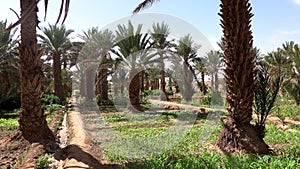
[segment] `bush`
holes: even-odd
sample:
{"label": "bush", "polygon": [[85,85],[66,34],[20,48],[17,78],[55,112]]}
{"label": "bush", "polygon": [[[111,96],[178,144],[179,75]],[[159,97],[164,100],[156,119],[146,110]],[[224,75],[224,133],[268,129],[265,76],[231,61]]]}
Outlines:
{"label": "bush", "polygon": [[42,95],[41,102],[43,107],[44,107],[48,105],[55,104],[61,104],[61,102],[59,98],[55,95],[51,93],[43,93]]}
{"label": "bush", "polygon": [[44,154],[40,156],[37,163],[34,168],[35,169],[47,169],[49,167],[50,163],[48,162],[49,158],[51,158],[53,155]]}
{"label": "bush", "polygon": [[211,95],[212,94],[208,93],[205,95],[206,97],[200,100],[200,105],[209,105],[210,107],[211,103]]}

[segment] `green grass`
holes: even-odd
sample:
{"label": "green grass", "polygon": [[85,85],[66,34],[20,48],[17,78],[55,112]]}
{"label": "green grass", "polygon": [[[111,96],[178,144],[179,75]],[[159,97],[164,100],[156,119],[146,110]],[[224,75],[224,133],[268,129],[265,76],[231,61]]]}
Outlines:
{"label": "green grass", "polygon": [[296,120],[300,120],[300,110],[299,106],[293,105],[283,105],[285,106],[276,107],[273,112],[274,115],[279,117],[286,118],[284,117],[289,117],[294,119]]}
{"label": "green grass", "polygon": [[[208,123],[205,116],[197,116],[197,122],[183,136],[175,132],[173,134],[169,129],[172,124],[177,122],[182,112],[177,111],[162,111],[158,113],[130,114],[131,115],[122,114],[105,114],[103,118],[123,137],[117,137],[107,142],[102,142],[100,146],[112,148],[105,151],[110,161],[116,162],[123,164],[123,168],[155,168],[159,169],[192,168],[226,168],[230,169],[234,168],[267,168],[271,169],[284,168],[300,168],[300,133],[284,131],[277,128],[276,124],[266,124],[267,133],[265,139],[266,143],[276,150],[277,155],[256,156],[254,155],[244,155],[242,154],[230,156],[223,156],[211,151],[210,146],[214,144],[222,127],[220,124]],[[289,127],[298,130],[300,127],[296,125],[289,125]],[[190,117],[182,116],[183,121]],[[169,146],[166,150],[163,148]]]}
{"label": "green grass", "polygon": [[4,127],[9,130],[15,130],[17,129],[19,125],[18,123],[18,119],[6,119],[0,118],[0,127]]}
{"label": "green grass", "polygon": [[220,154],[213,153],[201,152],[200,154],[194,155],[186,155],[170,154],[164,153],[157,156],[153,156],[146,160],[144,160],[136,164],[130,164],[123,168],[130,168],[137,169],[141,168],[158,169],[218,169],[222,168],[231,169],[279,169],[284,168],[289,169],[300,168],[300,158],[293,157],[279,156],[261,156],[263,157],[239,155],[229,157],[223,156],[218,155]]}
{"label": "green grass", "polygon": [[0,108],[0,128],[2,128],[6,130],[12,131],[17,129],[19,125],[18,124],[19,111],[20,111],[19,109],[11,110],[1,110]]}
{"label": "green grass", "polygon": [[278,150],[279,154],[287,156],[296,156],[300,157],[300,134],[299,132],[295,132],[283,131],[277,128],[277,127],[275,124],[271,124],[266,126],[267,132],[265,139],[266,143],[272,146],[273,145],[274,145],[278,146]]}
{"label": "green grass", "polygon": [[35,169],[45,169],[49,168],[50,162],[48,160],[52,157],[54,156],[50,154],[42,154],[39,158],[34,168]]}

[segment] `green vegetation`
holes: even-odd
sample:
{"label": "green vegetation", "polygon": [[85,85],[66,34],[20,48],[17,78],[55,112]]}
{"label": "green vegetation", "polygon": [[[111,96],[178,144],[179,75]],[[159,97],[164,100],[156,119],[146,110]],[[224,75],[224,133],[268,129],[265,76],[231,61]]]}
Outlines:
{"label": "green vegetation", "polygon": [[16,130],[18,127],[19,126],[18,121],[17,119],[10,119],[12,118],[6,119],[0,118],[0,128],[4,127],[9,130]]}
{"label": "green vegetation", "polygon": [[54,156],[50,154],[44,154],[40,156],[34,168],[35,169],[47,169],[49,166],[51,164],[47,161],[52,157]]}
{"label": "green vegetation", "polygon": [[[120,141],[118,137],[113,139],[115,144],[107,142],[99,146],[116,147],[116,143],[120,148],[113,148],[105,152],[110,161],[116,162],[125,165],[121,168],[164,168],[168,169],[179,168],[229,168],[267,168],[271,169],[284,168],[300,168],[300,132],[296,132],[284,131],[274,124],[266,123],[266,134],[265,141],[270,145],[275,154],[262,156],[238,154],[229,156],[220,155],[216,151],[214,144],[222,127],[218,122],[212,131],[211,128],[204,128],[207,121],[206,116],[197,115],[196,122],[188,132],[181,138],[179,142],[168,142],[167,144],[163,143],[170,138],[174,139],[179,136],[173,133],[166,134],[170,126],[178,121],[179,111],[157,111],[160,113],[152,114],[148,113],[138,114],[129,114],[110,113],[103,115],[103,119],[124,137]],[[161,148],[156,149],[152,154],[141,154],[147,152],[146,150],[157,146],[161,144]],[[299,130],[300,126],[291,123],[288,127]],[[205,131],[209,131],[211,135],[206,138]],[[122,155],[132,150],[128,157]],[[139,159],[144,155],[151,157]],[[169,149],[163,149],[168,143]],[[140,152],[136,152],[140,144]],[[285,115],[289,116],[289,113],[283,112]]]}
{"label": "green vegetation", "polygon": [[230,169],[234,168],[238,169],[255,168],[274,169],[281,168],[299,168],[300,164],[299,163],[300,159],[296,157],[280,156],[261,156],[263,157],[249,155],[249,156],[242,155],[230,156],[220,156],[219,154],[213,153],[202,152],[196,155],[186,155],[170,154],[164,153],[160,155],[151,157],[150,159],[140,162],[140,164],[136,164],[130,165],[123,168],[132,168],[137,169],[141,168],[162,169],[180,169],[184,168],[193,169],[216,169],[223,168]]}

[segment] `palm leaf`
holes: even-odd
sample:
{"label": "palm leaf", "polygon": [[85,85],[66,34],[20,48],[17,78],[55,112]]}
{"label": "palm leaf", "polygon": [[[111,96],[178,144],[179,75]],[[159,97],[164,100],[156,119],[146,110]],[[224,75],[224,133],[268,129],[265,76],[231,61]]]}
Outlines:
{"label": "palm leaf", "polygon": [[160,0],[145,0],[137,6],[134,10],[133,13],[137,13],[146,8],[150,7],[153,3],[157,1],[157,2]]}

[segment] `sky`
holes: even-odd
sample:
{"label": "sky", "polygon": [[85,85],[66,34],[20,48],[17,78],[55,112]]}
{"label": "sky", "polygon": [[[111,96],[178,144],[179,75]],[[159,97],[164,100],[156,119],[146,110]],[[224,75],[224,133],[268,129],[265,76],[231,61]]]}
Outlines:
{"label": "sky", "polygon": [[[254,45],[258,47],[264,55],[282,46],[285,41],[294,41],[300,44],[300,0],[250,0],[253,10],[254,16],[252,19],[252,28],[254,39]],[[167,14],[181,19],[192,25],[206,37],[215,49],[217,49],[216,42],[220,40],[222,36],[222,30],[220,24],[220,18],[218,14],[220,7],[219,8],[220,0],[160,0],[151,7],[144,10],[140,13],[146,13]],[[71,0],[70,9],[65,25],[69,29],[73,29],[76,31],[71,35],[74,37],[93,27],[99,27],[100,29],[124,17],[132,16],[132,11],[142,0]],[[61,0],[49,0],[49,4],[46,21],[43,21],[44,12],[43,0],[39,4],[39,17],[42,22],[39,26],[43,27],[49,24],[54,24],[58,15]],[[1,3],[0,10],[0,20],[7,19],[9,24],[17,21],[17,16],[8,8],[11,8],[18,12],[20,11],[19,4],[19,0],[7,0]]]}

